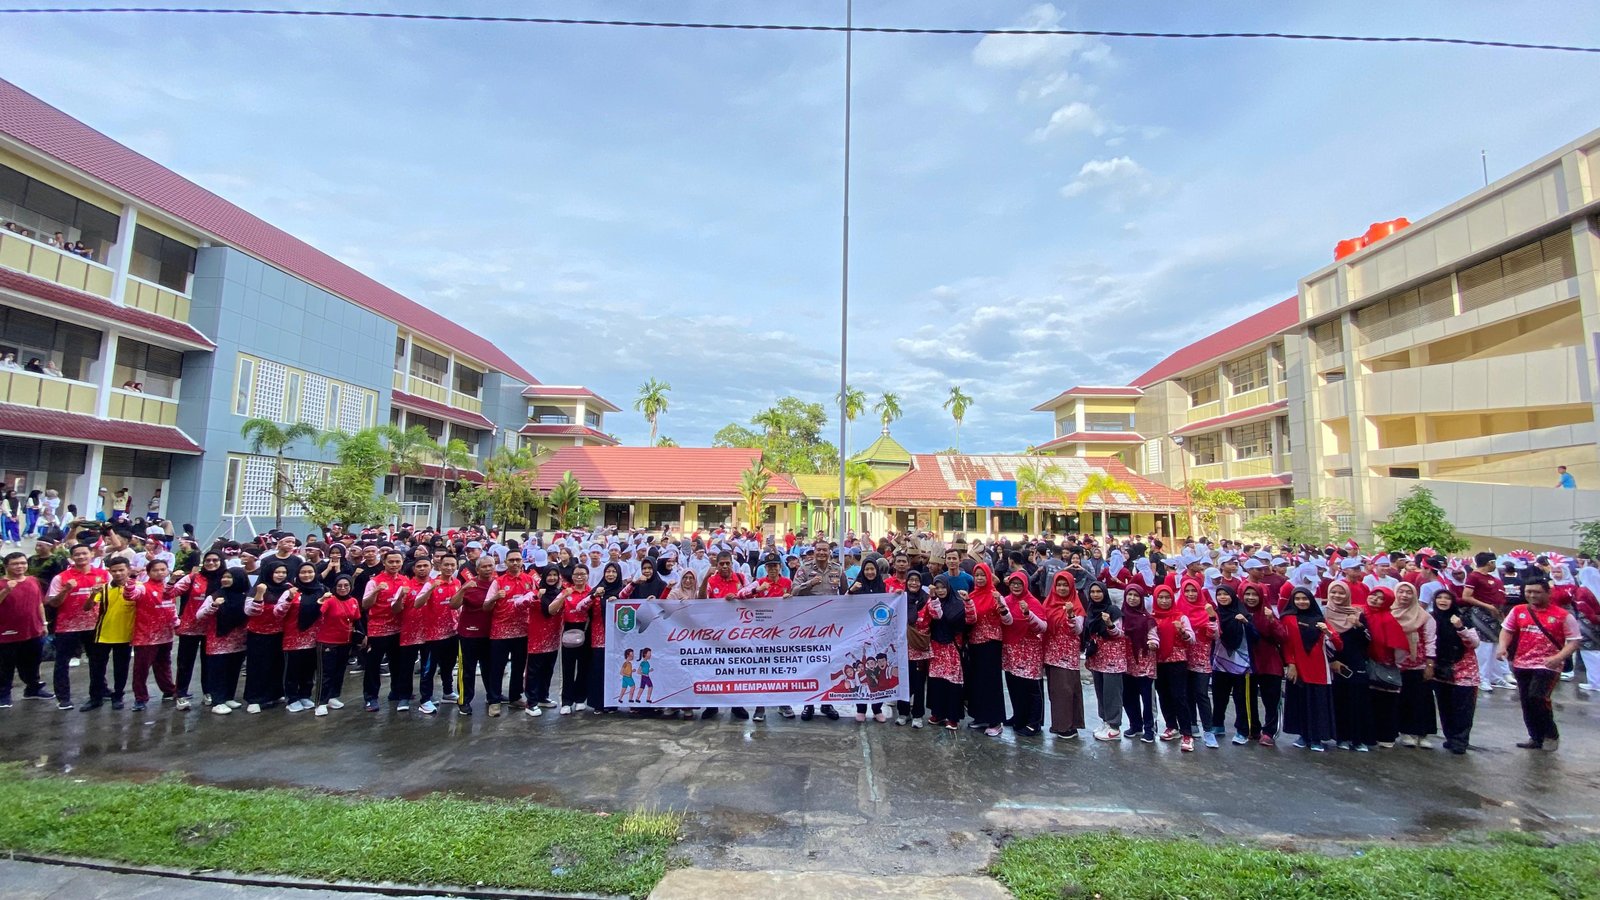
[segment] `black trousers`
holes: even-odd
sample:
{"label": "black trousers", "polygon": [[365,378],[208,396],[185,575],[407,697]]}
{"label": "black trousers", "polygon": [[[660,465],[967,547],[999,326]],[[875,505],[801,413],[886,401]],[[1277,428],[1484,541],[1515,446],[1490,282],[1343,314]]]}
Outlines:
{"label": "black trousers", "polygon": [[1394,743],[1399,735],[1399,718],[1400,692],[1373,688],[1369,682],[1369,697],[1373,722],[1373,732],[1378,743]]}
{"label": "black trousers", "polygon": [[605,665],[605,647],[595,647],[590,649],[591,657],[590,668],[586,683],[589,707],[597,711],[607,708]]}
{"label": "black trousers", "polygon": [[415,697],[417,686],[417,673],[427,666],[428,660],[425,642],[408,645],[397,645],[390,665],[390,684],[389,701],[410,701]]}
{"label": "black trousers", "polygon": [[1128,718],[1127,733],[1153,734],[1155,730],[1155,713],[1152,696],[1154,685],[1154,678],[1124,674],[1123,693],[1123,706]]}
{"label": "black trousers", "polygon": [[[109,644],[91,640],[87,645],[89,661],[89,689],[91,702],[101,700],[122,701],[128,683],[132,650],[131,644],[125,643]],[[114,689],[107,684],[107,673],[108,661],[112,670]]]}
{"label": "black trousers", "polygon": [[1042,729],[1044,722],[1043,680],[1016,676],[1010,673],[1005,673],[1004,680],[1011,702],[1012,716],[1004,723],[1014,728],[1030,727]]}
{"label": "black trousers", "polygon": [[1281,675],[1252,674],[1249,680],[1247,700],[1250,711],[1248,719],[1249,729],[1247,735],[1254,740],[1262,735],[1275,736],[1278,730],[1282,696],[1283,680]]}
{"label": "black trousers", "polygon": [[1235,733],[1243,735],[1249,734],[1251,724],[1248,718],[1251,705],[1249,699],[1251,677],[1249,673],[1234,674],[1218,670],[1211,674],[1211,693],[1212,709],[1209,724],[1213,729],[1224,729],[1230,699],[1235,711],[1233,726]]}
{"label": "black trousers", "polygon": [[207,683],[205,673],[209,661],[204,652],[204,635],[178,635],[177,640],[177,653],[175,683],[178,697],[190,697],[190,688],[197,658],[200,666],[202,694]]}
{"label": "black trousers", "polygon": [[[485,682],[488,703],[503,703],[521,698],[525,677],[526,653],[526,637],[520,637],[493,639],[489,640],[489,657]],[[508,694],[504,681],[508,663],[510,668],[511,680]]]}
{"label": "black trousers", "polygon": [[12,681],[19,676],[23,684],[25,693],[35,693],[43,688],[44,684],[39,677],[43,638],[34,638],[16,642],[0,643],[0,699],[10,701],[12,694]]}
{"label": "black trousers", "polygon": [[392,702],[403,698],[410,699],[410,671],[403,672],[398,633],[384,636],[368,636],[367,647],[362,659],[363,677],[363,697],[365,701],[375,702],[379,699],[382,677],[381,662],[388,661],[391,671],[389,698]]}
{"label": "black trousers", "polygon": [[469,708],[475,696],[480,671],[486,695],[493,696],[494,692],[491,686],[488,664],[490,641],[487,637],[459,637],[460,652],[458,669],[459,705]]}
{"label": "black trousers", "polygon": [[1333,677],[1333,699],[1335,715],[1336,737],[1339,742],[1372,746],[1377,743],[1377,730],[1373,706],[1376,692],[1372,691],[1364,674],[1358,677]]}
{"label": "black trousers", "polygon": [[930,660],[910,660],[909,665],[910,678],[909,685],[911,699],[907,701],[897,701],[897,711],[900,716],[908,716],[914,718],[924,718],[926,711],[926,701],[928,674]]}
{"label": "black trousers", "polygon": [[1188,701],[1191,707],[1191,721],[1193,725],[1193,734],[1198,736],[1201,731],[1210,728],[1212,719],[1211,684],[1211,673],[1189,671],[1188,676]]}
{"label": "black trousers", "polygon": [[958,723],[963,717],[964,685],[956,684],[941,678],[929,677],[927,685],[929,712],[933,719],[951,723]]}
{"label": "black trousers", "polygon": [[998,726],[1006,720],[1005,709],[1004,684],[1001,661],[1002,645],[999,640],[969,645],[965,672],[966,692],[970,714],[976,724],[987,726]]}
{"label": "black trousers", "polygon": [[1176,728],[1183,735],[1191,735],[1194,727],[1194,706],[1188,698],[1189,675],[1186,661],[1163,662],[1157,664],[1156,688],[1164,721],[1168,729]]}
{"label": "black trousers", "polygon": [[93,631],[75,631],[73,632],[57,632],[53,637],[54,660],[53,671],[53,690],[59,703],[71,703],[70,662],[78,657],[93,641]]}
{"label": "black trousers", "polygon": [[550,690],[557,661],[558,651],[551,651],[543,653],[530,653],[527,658],[526,699],[529,705],[550,700]]}
{"label": "black trousers", "polygon": [[588,701],[587,682],[590,676],[590,664],[594,656],[591,648],[587,645],[579,647],[563,647],[560,652],[562,673],[561,704],[570,706]]}
{"label": "black trousers", "polygon": [[1453,748],[1467,749],[1470,742],[1470,734],[1474,722],[1477,693],[1477,684],[1457,685],[1433,680],[1432,686],[1436,701],[1441,729],[1448,744]]}
{"label": "black trousers", "polygon": [[419,697],[423,701],[433,700],[435,679],[443,690],[441,696],[454,692],[454,677],[458,651],[458,639],[453,636],[447,638],[431,641],[426,643],[421,672],[421,685]]}
{"label": "black trousers", "polygon": [[248,633],[246,641],[246,663],[244,693],[244,703],[271,706],[283,695],[284,664],[281,634],[264,634]]}
{"label": "black trousers", "polygon": [[350,647],[349,643],[327,644],[320,644],[322,654],[321,675],[321,684],[317,694],[318,705],[326,705],[329,699],[340,697],[348,667],[348,661],[350,657]]}
{"label": "black trousers", "polygon": [[209,657],[206,674],[211,683],[202,687],[204,692],[211,696],[213,704],[234,700],[239,686],[239,676],[245,661],[246,651],[224,654],[217,654]]}
{"label": "black trousers", "polygon": [[317,667],[317,649],[313,647],[299,650],[285,651],[284,698],[290,702],[312,699]]}
{"label": "black trousers", "polygon": [[1546,669],[1533,670],[1525,669],[1512,669],[1518,685],[1518,692],[1524,720],[1530,739],[1535,742],[1559,739],[1559,732],[1553,715],[1552,694],[1558,682],[1559,673]]}

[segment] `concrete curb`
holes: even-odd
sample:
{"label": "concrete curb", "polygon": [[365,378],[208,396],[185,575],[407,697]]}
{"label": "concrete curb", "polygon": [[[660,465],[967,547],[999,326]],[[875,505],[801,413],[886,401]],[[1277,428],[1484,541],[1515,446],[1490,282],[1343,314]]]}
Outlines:
{"label": "concrete curb", "polygon": [[354,893],[369,893],[395,897],[432,897],[443,895],[471,900],[625,900],[613,895],[548,893],[484,887],[425,886],[345,881],[327,881],[286,876],[257,876],[217,870],[188,870],[154,866],[144,866],[89,859],[7,851],[4,858],[15,861],[100,871],[116,874],[137,875],[281,890],[315,890]]}

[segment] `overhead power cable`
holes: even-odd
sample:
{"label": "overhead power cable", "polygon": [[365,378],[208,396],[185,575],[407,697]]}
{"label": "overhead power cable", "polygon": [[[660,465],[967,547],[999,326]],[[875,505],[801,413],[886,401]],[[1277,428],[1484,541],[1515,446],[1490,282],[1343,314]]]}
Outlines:
{"label": "overhead power cable", "polygon": [[471,23],[553,25],[744,31],[863,33],[917,35],[1016,36],[1054,36],[1178,40],[1255,39],[1324,42],[1447,45],[1507,49],[1600,54],[1600,47],[1430,36],[1345,35],[1274,32],[1175,32],[1037,28],[953,28],[844,25],[617,20],[375,11],[250,8],[149,7],[56,7],[48,8],[2,8],[0,15],[45,15],[136,14],[268,16],[423,21]]}

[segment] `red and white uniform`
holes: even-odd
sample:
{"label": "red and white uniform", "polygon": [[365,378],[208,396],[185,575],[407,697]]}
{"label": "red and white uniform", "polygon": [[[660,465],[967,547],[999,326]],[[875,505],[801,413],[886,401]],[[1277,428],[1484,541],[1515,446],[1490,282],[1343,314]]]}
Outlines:
{"label": "red and white uniform", "polygon": [[135,604],[134,628],[132,646],[156,646],[173,643],[176,620],[176,588],[170,588],[163,584],[144,583],[130,586],[124,592],[124,600]]}
{"label": "red and white uniform", "polygon": [[428,597],[426,607],[430,614],[427,620],[425,639],[431,642],[450,638],[456,636],[458,611],[451,608],[450,602],[463,587],[462,582],[454,578],[434,578],[432,582],[433,587]]}
{"label": "red and white uniform", "polygon": [[182,608],[175,630],[178,635],[187,636],[203,636],[206,632],[205,624],[197,619],[197,614],[201,606],[205,604],[212,579],[220,579],[222,572],[219,570],[213,574],[198,572],[191,575],[185,575],[174,587],[177,597],[183,598]]}
{"label": "red and white uniform", "polygon": [[[86,572],[71,568],[59,574],[52,580],[47,595],[53,598],[64,589],[69,592],[58,609],[55,629],[57,633],[71,633],[95,630],[99,621],[99,604],[96,593],[100,586],[109,582],[109,573],[104,569],[92,567]],[[85,604],[94,601],[85,610]]]}
{"label": "red and white uniform", "polygon": [[1528,670],[1547,670],[1545,660],[1561,651],[1564,647],[1554,643],[1544,634],[1539,625],[1563,642],[1579,639],[1581,635],[1576,618],[1569,612],[1551,603],[1545,609],[1536,611],[1526,603],[1515,607],[1502,623],[1502,627],[1519,635],[1516,653],[1511,663],[1513,669]]}
{"label": "red and white uniform", "polygon": [[1011,614],[1012,624],[1002,626],[1002,670],[1019,678],[1042,679],[1045,656],[1045,637],[1047,626],[1043,607],[1031,595],[1020,598],[1008,594],[1000,600]]}
{"label": "red and white uniform", "polygon": [[[399,634],[401,629],[400,612],[396,603],[397,596],[402,589],[415,589],[415,583],[406,575],[381,572],[371,577],[366,590],[366,598],[375,598],[368,610],[368,624],[367,633],[369,637],[382,637]],[[411,601],[409,595],[405,602]]]}
{"label": "red and white uniform", "polygon": [[301,630],[299,626],[299,618],[301,603],[306,602],[298,587],[291,593],[283,595],[288,599],[287,608],[283,621],[284,627],[283,648],[286,652],[313,649],[317,641],[317,623],[313,622],[311,629]]}
{"label": "red and white uniform", "polygon": [[572,587],[569,597],[556,611],[554,615],[550,615],[542,598],[537,598],[529,610],[527,647],[529,654],[558,652],[561,646],[561,638],[567,618],[568,609],[586,601],[593,593],[593,589],[588,587],[581,590]]}
{"label": "red and white uniform", "polygon": [[359,622],[361,613],[360,601],[353,595],[341,599],[329,592],[322,600],[322,610],[315,627],[315,637],[318,642],[329,645],[348,645],[351,641],[355,623]]}

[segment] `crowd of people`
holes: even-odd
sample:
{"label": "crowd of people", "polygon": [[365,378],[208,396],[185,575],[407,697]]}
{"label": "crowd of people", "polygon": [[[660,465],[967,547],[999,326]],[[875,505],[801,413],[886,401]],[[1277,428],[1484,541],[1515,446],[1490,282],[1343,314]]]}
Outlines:
{"label": "crowd of people", "polygon": [[26,364],[19,362],[17,355],[14,351],[6,351],[0,354],[0,370],[20,371],[53,377],[64,377],[62,372],[53,360],[47,360],[36,356],[30,357]]}
{"label": "crowd of people", "polygon": [[[1175,742],[1186,752],[1227,742],[1274,746],[1281,731],[1307,751],[1430,748],[1436,736],[1455,755],[1469,751],[1479,692],[1517,691],[1531,749],[1555,750],[1560,742],[1551,696],[1581,658],[1584,693],[1600,688],[1600,571],[1595,560],[1515,553],[1458,559],[1431,552],[1362,554],[1358,545],[1288,548],[1199,540],[1167,550],[1162,540],[1068,535],[990,543],[910,533],[832,542],[789,533],[781,539],[733,529],[678,535],[607,529],[508,536],[480,528],[286,534],[199,547],[188,533],[174,545],[166,529],[123,521],[53,529],[30,554],[10,553],[0,588],[0,707],[10,707],[12,683],[20,677],[24,699],[54,700],[59,710],[122,709],[130,685],[135,711],[163,702],[188,711],[202,701],[216,715],[283,709],[323,716],[343,708],[347,675],[360,674],[360,702],[367,711],[474,714],[480,685],[486,715],[612,714],[630,685],[608,682],[604,660],[608,601],[644,598],[715,601],[841,594],[906,594],[910,698],[892,711],[897,725],[1035,736],[1076,739],[1087,727],[1084,684],[1091,684],[1100,741]],[[785,717],[838,719],[841,711],[826,706],[777,709]],[[88,659],[87,698],[75,702],[70,669]],[[714,718],[720,710],[631,710],[637,715]],[[862,704],[853,713],[858,722],[890,720],[883,706]],[[732,718],[765,720],[765,707],[730,709]],[[53,685],[39,676],[45,660],[54,660]]]}
{"label": "crowd of people", "polygon": [[34,240],[38,240],[67,252],[94,261],[94,252],[81,241],[69,241],[63,232],[57,231],[50,235],[42,237],[34,230],[14,221],[3,221],[3,227],[12,232]]}

